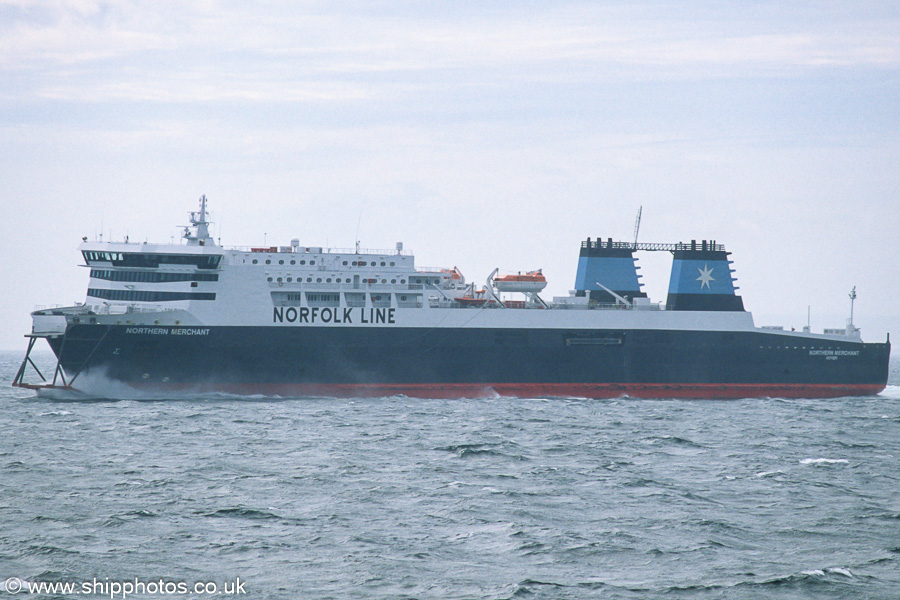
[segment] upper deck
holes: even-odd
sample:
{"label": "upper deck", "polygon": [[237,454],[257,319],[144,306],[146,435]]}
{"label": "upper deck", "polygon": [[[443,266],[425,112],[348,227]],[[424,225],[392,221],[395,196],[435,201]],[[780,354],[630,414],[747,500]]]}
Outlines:
{"label": "upper deck", "polygon": [[[301,244],[295,237],[289,244],[258,247],[220,246],[209,234],[205,196],[198,212],[192,213],[180,243],[156,244],[121,241],[85,241],[80,247],[90,278],[84,307],[95,314],[146,314],[156,312],[187,311],[206,322],[214,318],[236,323],[244,322],[249,315],[281,308],[359,308],[495,310],[609,311],[643,313],[743,310],[742,305],[704,305],[712,298],[738,299],[725,247],[712,241],[669,244],[633,243],[599,239],[582,242],[575,290],[546,302],[538,295],[543,286],[520,282],[531,274],[515,276],[516,284],[498,285],[493,271],[480,287],[467,281],[458,268],[416,267],[414,253],[404,250],[401,242],[393,249],[335,248]],[[653,302],[641,291],[634,251],[669,251],[675,256],[668,303]],[[683,307],[673,306],[673,298]]]}

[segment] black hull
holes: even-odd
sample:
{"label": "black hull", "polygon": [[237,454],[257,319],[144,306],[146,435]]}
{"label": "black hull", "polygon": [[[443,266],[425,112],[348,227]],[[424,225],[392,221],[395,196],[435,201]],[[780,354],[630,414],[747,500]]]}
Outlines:
{"label": "black hull", "polygon": [[144,333],[131,326],[71,325],[65,336],[49,340],[69,378],[95,375],[150,392],[187,390],[277,394],[355,396],[402,394],[424,397],[503,395],[567,395],[597,397],[635,396],[650,397],[739,397],[762,396],[813,397],[877,394],[887,383],[890,344],[816,339],[759,332],[668,331],[658,330],[461,329],[289,327],[140,328]]}

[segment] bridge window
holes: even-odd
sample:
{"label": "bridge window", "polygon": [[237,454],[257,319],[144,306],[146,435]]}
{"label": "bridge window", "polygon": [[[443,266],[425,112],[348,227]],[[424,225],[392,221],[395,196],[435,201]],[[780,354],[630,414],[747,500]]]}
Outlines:
{"label": "bridge window", "polygon": [[192,265],[202,269],[217,269],[223,256],[219,255],[150,253],[136,252],[132,253],[87,251],[82,251],[83,257],[88,264],[99,262],[110,262],[117,267],[131,267],[158,268],[160,264],[183,265]]}

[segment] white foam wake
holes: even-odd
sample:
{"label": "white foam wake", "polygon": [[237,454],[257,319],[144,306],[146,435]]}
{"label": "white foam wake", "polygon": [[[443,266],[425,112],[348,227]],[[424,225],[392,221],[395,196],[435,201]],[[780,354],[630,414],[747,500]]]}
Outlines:
{"label": "white foam wake", "polygon": [[889,385],[877,396],[892,399],[900,399],[900,386],[896,385]]}

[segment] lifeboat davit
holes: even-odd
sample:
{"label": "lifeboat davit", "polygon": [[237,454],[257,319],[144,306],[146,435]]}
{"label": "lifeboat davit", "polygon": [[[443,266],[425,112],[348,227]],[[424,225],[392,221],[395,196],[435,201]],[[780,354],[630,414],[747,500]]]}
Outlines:
{"label": "lifeboat davit", "polygon": [[537,293],[543,290],[547,286],[547,282],[540,269],[522,274],[509,275],[498,277],[494,279],[494,284],[497,290],[501,292],[510,292]]}

